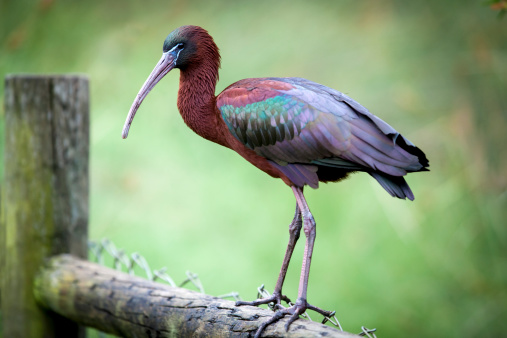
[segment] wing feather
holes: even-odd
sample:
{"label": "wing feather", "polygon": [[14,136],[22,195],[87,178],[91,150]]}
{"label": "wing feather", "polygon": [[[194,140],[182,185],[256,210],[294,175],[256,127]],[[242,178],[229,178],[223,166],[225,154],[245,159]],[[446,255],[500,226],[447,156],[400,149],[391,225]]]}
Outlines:
{"label": "wing feather", "polygon": [[[346,95],[328,87],[301,78],[264,78],[242,80],[228,87],[217,97],[217,105],[224,121],[233,135],[245,145],[274,163],[297,185],[306,184],[316,187],[318,180],[317,172],[318,166],[328,166],[347,170],[378,171],[391,177],[402,176],[408,172],[424,170],[428,165],[428,161],[422,152],[393,128]],[[399,195],[406,190],[401,180],[386,179],[376,175],[375,177],[391,194]]]}

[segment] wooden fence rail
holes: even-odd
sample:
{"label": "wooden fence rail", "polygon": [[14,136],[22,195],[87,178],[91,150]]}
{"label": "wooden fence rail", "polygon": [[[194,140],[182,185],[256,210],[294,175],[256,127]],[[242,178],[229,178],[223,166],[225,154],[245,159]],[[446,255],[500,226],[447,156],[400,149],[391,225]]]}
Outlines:
{"label": "wooden fence rail", "polygon": [[[85,325],[126,337],[240,336],[245,337],[252,336],[260,324],[273,314],[268,310],[252,307],[235,307],[233,302],[183,289],[149,281],[82,260],[87,257],[89,119],[88,79],[82,76],[40,76],[22,75],[5,77],[5,129],[4,178],[1,189],[0,230],[0,295],[1,309],[0,337],[85,337]],[[286,319],[268,327],[264,334],[273,337],[347,337],[352,335],[318,323],[302,320],[293,323],[288,334],[283,329]]]}
{"label": "wooden fence rail", "polygon": [[[102,331],[125,337],[247,337],[253,335],[261,323],[271,317],[273,313],[269,310],[249,306],[237,307],[230,301],[188,290],[150,281],[66,255],[52,257],[37,276],[35,284],[35,295],[42,305],[61,315],[69,318],[83,325],[94,327]],[[306,320],[300,320],[292,325],[288,333],[283,329],[286,319],[268,327],[264,334],[270,337],[332,337],[341,338],[354,336],[331,327]]]}

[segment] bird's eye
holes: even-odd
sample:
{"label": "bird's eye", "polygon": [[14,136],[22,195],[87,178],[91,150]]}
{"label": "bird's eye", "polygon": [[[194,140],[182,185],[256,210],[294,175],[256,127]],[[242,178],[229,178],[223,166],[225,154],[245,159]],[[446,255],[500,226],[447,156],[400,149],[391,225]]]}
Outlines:
{"label": "bird's eye", "polygon": [[183,49],[184,45],[183,43],[178,43],[177,46],[179,49]]}

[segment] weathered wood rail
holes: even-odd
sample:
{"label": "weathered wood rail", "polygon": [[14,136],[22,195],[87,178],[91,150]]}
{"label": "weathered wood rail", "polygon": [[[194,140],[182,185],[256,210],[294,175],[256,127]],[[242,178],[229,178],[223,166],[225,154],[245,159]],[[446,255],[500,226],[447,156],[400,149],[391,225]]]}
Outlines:
{"label": "weathered wood rail", "polygon": [[[273,313],[269,310],[249,306],[237,307],[230,301],[188,290],[150,281],[111,269],[67,255],[59,255],[50,259],[38,275],[35,284],[35,294],[40,303],[51,310],[80,324],[97,328],[102,331],[125,337],[247,337],[253,335],[261,323],[271,317]],[[294,322],[288,333],[284,330],[285,319],[267,328],[264,334],[269,337],[331,337],[342,338],[355,336],[331,327],[306,320]]]}
{"label": "weathered wood rail", "polygon": [[[252,337],[259,325],[272,315],[271,311],[254,307],[236,307],[233,302],[187,290],[153,282],[85,261],[87,255],[89,116],[88,80],[81,76],[22,76],[7,76],[5,83],[5,125],[4,178],[1,191],[0,238],[0,294],[1,310],[0,337],[85,337],[85,326],[91,326],[106,332],[127,337],[183,337],[187,336],[212,337]],[[263,336],[278,337],[348,337],[354,335],[314,322],[299,320],[292,324],[288,333],[283,328],[286,319],[268,327]]]}

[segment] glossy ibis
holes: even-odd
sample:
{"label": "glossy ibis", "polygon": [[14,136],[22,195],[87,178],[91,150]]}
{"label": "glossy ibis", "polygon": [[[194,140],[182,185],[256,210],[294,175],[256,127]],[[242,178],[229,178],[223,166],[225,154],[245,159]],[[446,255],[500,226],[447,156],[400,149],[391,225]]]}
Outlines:
{"label": "glossy ibis", "polygon": [[[285,329],[307,309],[315,310],[327,317],[332,314],[307,303],[307,290],[310,267],[315,237],[315,222],[303,194],[304,185],[317,189],[319,182],[334,182],[345,178],[351,172],[364,172],[375,178],[392,197],[414,200],[413,194],[403,177],[408,173],[428,170],[429,163],[423,152],[389,125],[343,93],[303,78],[259,78],[245,79],[232,84],[216,97],[215,91],[220,63],[219,51],[212,37],[202,28],[195,26],[183,26],[170,33],[164,41],[162,57],[142,87],[133,103],[125,123],[122,136],[126,139],[135,114],[147,94],[173,68],[180,68],[180,80],[177,105],[184,122],[198,135],[235,151],[256,167],[273,177],[281,179],[292,189],[296,199],[295,215],[289,227],[289,242],[278,279],[272,297],[251,302],[237,302],[237,305],[256,305],[274,302],[278,309],[274,316],[260,327],[256,335],[260,336],[265,327],[286,315],[291,315]],[[303,225],[306,241],[297,301],[294,305],[287,308],[281,306],[281,300],[289,301],[282,293],[282,287],[293,250]]]}

